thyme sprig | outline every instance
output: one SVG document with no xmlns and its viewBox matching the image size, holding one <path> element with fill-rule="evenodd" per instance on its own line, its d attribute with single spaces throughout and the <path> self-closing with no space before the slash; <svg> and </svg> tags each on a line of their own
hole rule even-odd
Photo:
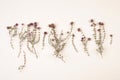
<svg viewBox="0 0 120 80">
<path fill-rule="evenodd" d="M 90 55 L 88 49 L 88 42 L 91 41 L 91 38 L 86 37 L 84 33 L 81 28 L 78 28 L 77 31 L 80 32 L 82 37 L 81 36 L 81 41 L 84 47 L 84 51 L 86 52 L 89 57 Z"/>
<path fill-rule="evenodd" d="M 11 37 L 10 42 L 10 44 L 12 48 L 13 49 L 14 49 L 13 42 L 13 38 L 18 35 L 18 29 L 17 31 L 18 27 L 17 29 L 18 24 L 17 23 L 13 26 L 8 26 L 7 29 L 9 31 L 10 39 Z"/>
<path fill-rule="evenodd" d="M 93 32 L 94 34 L 93 35 L 95 42 L 97 46 L 96 52 L 97 50 L 100 54 L 102 56 L 104 54 L 102 54 L 104 50 L 103 43 L 104 45 L 104 41 L 106 37 L 106 32 L 105 31 L 104 24 L 105 23 L 101 22 L 96 23 L 92 18 L 91 23 L 91 27 L 93 27 Z"/>
<path fill-rule="evenodd" d="M 40 38 L 40 29 L 41 28 L 37 27 L 37 23 L 35 22 L 36 23 L 32 23 L 28 24 L 27 31 L 28 32 L 27 36 L 28 34 L 27 39 L 27 47 L 29 51 L 35 54 L 36 58 L 38 58 L 38 56 L 36 52 L 35 46 L 38 42 L 39 44 Z M 30 46 L 31 44 L 31 48 Z"/>
<path fill-rule="evenodd" d="M 63 58 L 63 55 L 59 52 L 63 51 L 64 47 L 66 46 L 67 42 L 69 39 L 71 35 L 73 28 L 73 22 L 71 22 L 71 28 L 69 34 L 67 34 L 67 35 L 64 39 L 62 36 L 64 35 L 62 31 L 61 32 L 59 36 L 58 35 L 56 32 L 56 28 L 55 24 L 50 24 L 49 26 L 51 29 L 48 39 L 49 44 L 54 48 L 54 55 L 58 58 L 59 58 L 65 62 Z"/>
</svg>

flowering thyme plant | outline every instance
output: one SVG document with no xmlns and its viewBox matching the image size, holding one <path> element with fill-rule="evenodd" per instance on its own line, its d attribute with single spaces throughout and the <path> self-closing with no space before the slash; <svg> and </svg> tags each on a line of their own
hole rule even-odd
<svg viewBox="0 0 120 80">
<path fill-rule="evenodd" d="M 90 21 L 92 29 L 93 29 L 93 39 L 84 34 L 84 33 L 81 28 L 77 28 L 77 30 L 78 34 L 73 33 L 74 22 L 70 22 L 70 30 L 66 32 L 68 33 L 63 33 L 63 31 L 62 31 L 59 33 L 58 34 L 56 28 L 57 26 L 53 23 L 48 25 L 50 29 L 50 32 L 45 31 L 43 32 L 42 43 L 42 49 L 44 49 L 45 45 L 46 37 L 48 38 L 48 42 L 50 46 L 54 49 L 54 55 L 58 58 L 65 62 L 64 59 L 62 51 L 64 50 L 69 39 L 71 38 L 72 42 L 72 45 L 75 51 L 78 52 L 78 50 L 75 44 L 75 39 L 77 35 L 80 35 L 81 42 L 83 46 L 83 48 L 85 52 L 89 56 L 88 44 L 89 42 L 94 40 L 96 46 L 96 50 L 102 57 L 104 50 L 104 44 L 106 37 L 106 33 L 105 29 L 104 24 L 103 22 L 95 22 L 92 18 Z M 26 25 L 23 23 L 20 25 L 17 23 L 12 26 L 7 26 L 7 30 L 9 31 L 10 40 L 10 44 L 13 49 L 14 49 L 13 43 L 13 39 L 18 38 L 19 42 L 19 51 L 18 56 L 19 58 L 21 54 L 25 54 L 23 55 L 24 61 L 24 63 L 18 67 L 19 70 L 23 70 L 26 66 L 27 61 L 26 57 L 26 53 L 25 49 L 32 53 L 38 58 L 37 49 L 36 49 L 39 44 L 41 37 L 40 38 L 41 27 L 38 26 L 38 22 L 34 22 Z M 110 44 L 114 43 L 113 42 L 113 34 L 110 34 L 109 36 L 110 40 Z M 26 48 L 23 47 L 26 46 Z"/>
<path fill-rule="evenodd" d="M 54 48 L 54 55 L 58 58 L 62 59 L 64 62 L 63 57 L 64 56 L 60 53 L 64 48 L 66 46 L 67 42 L 69 39 L 71 35 L 73 28 L 73 24 L 75 23 L 72 22 L 70 23 L 71 27 L 70 31 L 64 39 L 63 36 L 64 34 L 61 32 L 58 37 L 58 33 L 57 35 L 55 28 L 56 30 L 56 25 L 54 24 L 49 24 L 49 26 L 51 29 L 48 40 L 50 45 Z"/>
<path fill-rule="evenodd" d="M 91 41 L 91 38 L 86 37 L 81 28 L 78 28 L 77 30 L 80 34 L 81 32 L 82 38 L 81 36 L 81 41 L 84 47 L 84 51 L 86 52 L 88 56 L 90 55 L 88 49 L 88 47 L 87 46 L 89 41 Z"/>
<path fill-rule="evenodd" d="M 18 24 L 17 23 L 13 26 L 8 26 L 7 29 L 9 31 L 10 39 L 11 37 L 10 43 L 12 48 L 14 49 L 13 42 L 13 38 L 17 36 L 18 34 L 18 29 L 17 31 L 18 27 Z"/>
<path fill-rule="evenodd" d="M 32 23 L 28 24 L 27 29 L 27 34 L 28 32 L 27 39 L 27 46 L 28 50 L 36 55 L 36 58 L 38 58 L 38 56 L 36 52 L 35 46 L 38 42 L 39 44 L 40 38 L 40 27 L 38 27 L 37 22 Z"/>
<path fill-rule="evenodd" d="M 93 35 L 95 42 L 97 46 L 97 49 L 96 50 L 100 53 L 101 57 L 104 50 L 104 46 L 103 48 L 104 41 L 106 37 L 106 31 L 105 33 L 104 23 L 103 22 L 99 22 L 97 23 L 92 19 L 90 20 L 91 26 L 93 29 Z"/>
<path fill-rule="evenodd" d="M 22 48 L 25 42 L 26 43 L 27 41 L 27 46 L 28 50 L 36 55 L 36 58 L 38 58 L 36 51 L 34 46 L 40 41 L 40 27 L 37 27 L 37 23 L 35 22 L 36 23 L 31 23 L 27 25 L 27 27 L 23 24 L 18 26 L 17 22 L 14 26 L 8 26 L 7 29 L 9 32 L 9 36 L 10 34 L 11 39 L 10 43 L 12 48 L 14 48 L 13 45 L 13 39 L 16 35 L 19 40 L 19 50 L 18 57 L 20 57 L 20 56 L 23 51 L 24 55 L 24 64 L 18 67 L 20 68 L 17 69 L 22 70 L 23 70 L 26 65 L 26 54 L 24 49 Z M 18 30 L 19 29 L 21 30 Z"/>
</svg>

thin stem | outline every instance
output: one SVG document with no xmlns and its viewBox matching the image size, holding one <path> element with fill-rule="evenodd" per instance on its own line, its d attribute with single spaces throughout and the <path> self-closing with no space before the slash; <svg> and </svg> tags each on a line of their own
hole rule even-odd
<svg viewBox="0 0 120 80">
<path fill-rule="evenodd" d="M 52 28 L 53 34 L 54 37 L 56 42 L 58 42 L 58 40 L 56 32 L 54 28 Z"/>
<path fill-rule="evenodd" d="M 44 44 L 46 35 L 45 33 L 43 37 L 42 49 L 44 49 L 44 48 L 45 42 Z"/>
<path fill-rule="evenodd" d="M 65 41 L 67 38 L 68 40 L 71 34 L 73 29 L 73 25 L 71 25 L 71 28 L 69 33 L 63 41 Z"/>
<path fill-rule="evenodd" d="M 113 38 L 111 37 L 110 41 L 110 45 L 112 45 Z"/>
<path fill-rule="evenodd" d="M 103 44 L 106 37 L 105 27 L 103 26 L 102 25 L 103 29 L 103 42 L 102 42 Z"/>
<path fill-rule="evenodd" d="M 18 69 L 18 70 L 22 71 L 26 66 L 26 54 L 23 50 L 24 56 L 24 64 L 19 66 Z"/>
<path fill-rule="evenodd" d="M 82 42 L 84 46 L 84 50 L 88 55 L 89 56 L 90 56 L 87 48 L 87 42 L 89 41 L 84 41 Z"/>
<path fill-rule="evenodd" d="M 96 43 L 97 43 L 97 39 L 96 36 L 97 38 L 96 34 L 97 36 L 96 30 L 96 26 L 93 26 L 93 28 L 94 34 L 93 35 Z"/>
<path fill-rule="evenodd" d="M 100 31 L 102 31 L 101 27 L 103 26 L 99 26 L 99 32 L 98 30 L 99 34 L 99 38 L 98 47 L 99 45 L 98 51 L 101 55 L 102 57 L 103 48 L 102 43 L 103 45 L 102 40 L 102 32 Z"/>
<path fill-rule="evenodd" d="M 22 42 L 20 40 L 20 44 L 19 51 L 18 57 L 20 57 L 21 52 L 22 48 Z"/>
<path fill-rule="evenodd" d="M 30 47 L 29 44 L 29 42 L 27 42 L 27 47 L 29 51 L 33 53 L 33 52 Z"/>
<path fill-rule="evenodd" d="M 40 40 L 40 30 L 38 33 L 38 38 L 35 42 L 36 45 Z"/>
<path fill-rule="evenodd" d="M 34 45 L 32 46 L 35 56 L 36 54 L 36 58 L 38 58 L 38 56 L 34 47 Z"/>
<path fill-rule="evenodd" d="M 75 45 L 74 40 L 74 36 L 72 36 L 72 44 L 76 52 L 78 52 L 78 51 Z"/>
<path fill-rule="evenodd" d="M 12 49 L 14 49 L 13 43 L 13 39 L 12 36 L 10 42 Z"/>
<path fill-rule="evenodd" d="M 48 42 L 54 49 L 55 47 L 55 46 L 52 41 L 50 36 L 52 35 L 50 34 L 49 34 L 48 38 Z"/>
</svg>

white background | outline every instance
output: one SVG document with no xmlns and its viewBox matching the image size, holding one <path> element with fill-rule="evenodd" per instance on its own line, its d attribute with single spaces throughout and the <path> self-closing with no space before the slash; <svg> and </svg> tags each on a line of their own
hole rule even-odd
<svg viewBox="0 0 120 80">
<path fill-rule="evenodd" d="M 119 0 L 0 0 L 0 80 L 120 80 L 120 48 L 120 42 L 119 44 L 120 38 L 120 25 L 119 21 L 120 17 L 120 10 L 119 6 L 120 2 Z M 18 58 L 17 57 L 18 51 L 16 50 L 12 50 L 10 44 L 9 45 L 10 38 L 6 29 L 6 26 L 15 24 L 16 22 L 21 23 L 27 23 L 31 22 L 38 21 L 43 29 L 42 28 L 43 31 L 47 29 L 48 24 L 53 22 L 57 24 L 60 29 L 65 29 L 63 30 L 69 29 L 69 22 L 71 21 L 75 21 L 76 25 L 76 29 L 78 27 L 82 27 L 86 33 L 86 34 L 90 34 L 89 31 L 93 30 L 87 25 L 89 25 L 89 21 L 92 17 L 93 18 L 97 21 L 101 21 L 105 22 L 106 29 L 107 35 L 111 34 L 110 33 L 114 34 L 113 44 L 110 47 L 109 42 L 109 37 L 108 35 L 107 37 L 104 54 L 103 58 L 100 57 L 95 50 L 91 42 L 90 49 L 91 56 L 89 57 L 84 53 L 83 52 L 82 46 L 79 47 L 79 37 L 78 39 L 77 48 L 79 48 L 79 53 L 76 53 L 70 43 L 63 52 L 65 57 L 66 63 L 63 62 L 52 55 L 53 51 L 48 44 L 43 51 L 38 46 L 39 57 L 37 60 L 34 55 L 30 53 L 27 53 L 27 66 L 24 71 L 20 72 L 17 69 L 20 64 L 22 64 L 22 57 Z M 13 44 L 16 45 L 17 43 Z"/>
</svg>

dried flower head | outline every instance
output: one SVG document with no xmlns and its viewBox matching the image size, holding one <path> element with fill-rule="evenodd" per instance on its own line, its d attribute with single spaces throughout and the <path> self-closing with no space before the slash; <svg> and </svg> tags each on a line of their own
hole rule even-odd
<svg viewBox="0 0 120 80">
<path fill-rule="evenodd" d="M 70 25 L 74 25 L 74 24 L 73 20 L 71 23 L 70 21 Z"/>
<path fill-rule="evenodd" d="M 39 30 L 42 28 L 38 27 L 36 28 Z"/>
<path fill-rule="evenodd" d="M 82 37 L 81 39 L 82 43 L 85 39 L 85 37 Z"/>
<path fill-rule="evenodd" d="M 72 33 L 72 37 L 75 37 L 74 33 L 73 35 Z"/>
<path fill-rule="evenodd" d="M 97 30 L 98 32 L 102 30 L 100 29 Z"/>
<path fill-rule="evenodd" d="M 18 26 L 18 23 L 17 23 L 13 26 Z"/>
<path fill-rule="evenodd" d="M 110 33 L 110 37 L 113 37 L 112 33 L 111 35 Z"/>
<path fill-rule="evenodd" d="M 34 28 L 37 28 L 38 24 L 39 23 L 35 22 L 33 24 Z"/>
<path fill-rule="evenodd" d="M 20 25 L 24 26 L 26 24 L 23 23 Z"/>
<path fill-rule="evenodd" d="M 55 24 L 51 23 L 53 24 L 49 24 L 49 28 L 53 28 L 54 29 L 56 27 Z"/>
<path fill-rule="evenodd" d="M 91 41 L 91 38 L 88 38 L 88 41 Z"/>
<path fill-rule="evenodd" d="M 27 25 L 28 27 L 33 26 L 33 23 L 30 23 Z"/>
<path fill-rule="evenodd" d="M 8 25 L 7 29 L 11 29 L 10 25 L 9 27 Z"/>
<path fill-rule="evenodd" d="M 60 34 L 63 35 L 63 33 Z"/>
<path fill-rule="evenodd" d="M 81 32 L 81 29 L 79 28 L 76 30 L 79 32 Z"/>
<path fill-rule="evenodd" d="M 90 22 L 94 22 L 93 18 L 92 20 L 91 18 Z"/>
<path fill-rule="evenodd" d="M 45 32 L 43 33 L 46 35 L 49 33 Z"/>
<path fill-rule="evenodd" d="M 67 31 L 67 34 L 69 34 L 69 31 Z"/>
<path fill-rule="evenodd" d="M 97 23 L 102 26 L 105 24 L 102 22 Z"/>
</svg>

